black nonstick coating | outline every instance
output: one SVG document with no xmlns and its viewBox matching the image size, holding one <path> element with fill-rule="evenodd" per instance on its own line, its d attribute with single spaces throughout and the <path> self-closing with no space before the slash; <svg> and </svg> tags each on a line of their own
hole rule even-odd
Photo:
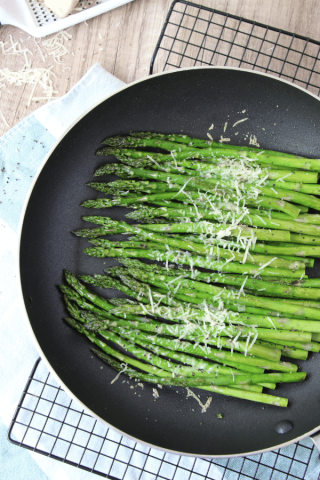
<svg viewBox="0 0 320 480">
<path fill-rule="evenodd" d="M 198 404 L 192 397 L 186 398 L 186 389 L 163 386 L 157 400 L 153 397 L 152 386 L 144 385 L 143 389 L 122 376 L 111 386 L 110 382 L 116 374 L 92 354 L 90 342 L 65 324 L 62 319 L 67 316 L 57 285 L 63 282 L 63 268 L 77 274 L 102 273 L 104 267 L 116 264 L 114 259 L 99 259 L 85 256 L 82 251 L 89 243 L 72 235 L 71 230 L 93 225 L 81 221 L 81 216 L 93 211 L 79 206 L 83 200 L 100 196 L 84 184 L 92 180 L 94 169 L 106 162 L 105 158 L 95 156 L 95 152 L 106 137 L 136 131 L 149 131 L 167 133 L 184 133 L 194 137 L 207 138 L 207 131 L 217 140 L 222 136 L 231 139 L 232 144 L 249 145 L 250 135 L 255 135 L 262 148 L 277 150 L 316 158 L 320 158 L 320 104 L 318 99 L 296 87 L 271 77 L 248 71 L 214 68 L 193 69 L 157 75 L 131 85 L 107 99 L 82 118 L 58 144 L 45 165 L 33 189 L 26 211 L 21 234 L 20 267 L 23 296 L 32 329 L 44 355 L 54 371 L 72 394 L 97 416 L 127 435 L 161 448 L 204 457 L 245 454 L 291 442 L 320 426 L 320 354 L 311 354 L 307 362 L 299 362 L 300 369 L 308 372 L 308 379 L 302 384 L 282 385 L 276 389 L 277 395 L 289 398 L 289 408 L 269 406 L 195 390 L 203 403 L 212 395 L 212 404 L 206 413 L 202 413 Z M 118 219 L 124 219 L 125 208 L 114 208 L 107 210 L 94 210 L 94 214 L 103 214 Z M 282 421 L 291 421 L 293 426 L 292 430 L 284 434 L 277 433 L 275 426 Z M 120 296 L 117 292 L 109 290 L 102 293 L 107 296 Z M 318 263 L 310 276 L 320 276 Z M 237 120 L 248 119 L 234 126 Z"/>
</svg>

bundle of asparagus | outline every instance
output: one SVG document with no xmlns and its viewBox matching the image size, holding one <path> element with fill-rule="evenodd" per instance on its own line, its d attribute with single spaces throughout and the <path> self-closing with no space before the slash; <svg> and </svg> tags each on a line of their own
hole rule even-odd
<svg viewBox="0 0 320 480">
<path fill-rule="evenodd" d="M 82 204 L 86 208 L 130 207 L 134 210 L 126 215 L 130 222 L 113 220 L 109 217 L 92 215 L 82 217 L 98 227 L 78 230 L 73 234 L 88 239 L 93 246 L 85 249 L 86 255 L 117 258 L 121 265 L 107 269 L 104 275 L 84 275 L 78 279 L 66 271 L 67 286 L 61 286 L 71 318 L 67 319 L 68 323 L 86 336 L 98 347 L 94 352 L 116 370 L 134 378 L 155 384 L 194 387 L 222 394 L 285 407 L 288 399 L 261 392 L 263 388 L 274 389 L 277 383 L 303 381 L 307 374 L 297 371 L 297 364 L 282 361 L 282 357 L 306 360 L 309 351 L 320 352 L 320 279 L 308 279 L 306 271 L 320 255 L 320 215 L 309 210 L 320 210 L 320 188 L 317 184 L 320 167 L 320 161 L 271 151 L 233 146 L 177 135 L 136 133 L 129 136 L 108 138 L 98 155 L 114 155 L 119 163 L 109 163 L 95 171 L 95 176 L 114 173 L 122 179 L 111 183 L 92 182 L 87 185 L 108 195 Z M 109 301 L 89 291 L 82 282 L 106 289 L 117 289 L 127 297 Z M 120 241 L 113 241 L 100 236 L 119 234 L 131 235 Z M 121 353 L 116 346 L 124 348 L 127 353 Z M 134 259 L 152 260 L 147 263 Z"/>
</svg>

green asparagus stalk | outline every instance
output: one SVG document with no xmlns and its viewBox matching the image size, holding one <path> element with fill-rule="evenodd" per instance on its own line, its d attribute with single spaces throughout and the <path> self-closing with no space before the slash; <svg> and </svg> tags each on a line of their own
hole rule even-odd
<svg viewBox="0 0 320 480">
<path fill-rule="evenodd" d="M 249 245 L 248 251 L 263 254 L 271 254 L 280 256 L 301 257 L 311 256 L 315 257 L 320 256 L 320 248 L 316 246 L 303 246 L 300 244 L 296 244 L 280 242 L 276 243 L 275 242 L 271 244 L 263 243 L 254 243 L 254 245 Z M 179 238 L 185 241 L 199 243 L 207 245 L 215 245 L 234 250 L 244 250 L 247 248 L 247 244 L 233 241 L 226 240 L 222 238 L 207 237 L 203 235 L 184 236 L 180 235 Z M 143 237 L 138 235 L 134 240 L 142 241 Z M 307 265 L 311 265 L 308 262 Z"/>
<path fill-rule="evenodd" d="M 205 390 L 238 398 L 241 398 L 262 403 L 269 404 L 277 406 L 286 407 L 289 401 L 286 398 L 278 397 L 266 394 L 237 389 L 224 386 L 203 386 L 201 387 L 197 387 Z M 96 350 L 93 351 L 104 361 L 118 371 L 123 371 L 123 368 L 108 355 L 106 355 Z M 142 379 L 142 377 L 137 377 L 137 372 L 132 372 L 132 378 L 138 378 Z M 160 384 L 159 380 L 156 384 Z"/>
<path fill-rule="evenodd" d="M 226 232 L 226 235 L 231 236 L 236 235 L 251 236 L 251 229 L 239 227 L 232 228 L 228 225 L 209 224 L 208 222 L 199 222 L 199 224 L 165 224 L 164 227 L 157 230 L 157 227 L 153 225 L 148 229 L 152 231 L 180 233 L 180 231 L 183 233 L 209 233 L 212 235 L 218 234 L 220 232 Z M 92 238 L 108 234 L 123 233 L 128 233 L 128 229 L 126 225 L 113 221 L 107 217 L 88 217 L 84 217 L 84 219 L 89 218 L 93 218 L 96 224 L 98 220 L 102 226 L 97 229 L 83 229 L 72 232 L 77 236 L 88 238 Z M 277 231 L 272 234 L 267 235 L 265 230 L 257 230 L 257 235 L 267 240 L 273 241 L 275 239 L 279 241 L 284 240 L 290 240 L 290 233 L 282 232 L 279 235 Z M 146 226 L 137 225 L 138 228 Z"/>
<path fill-rule="evenodd" d="M 307 245 L 320 246 L 320 237 L 316 235 L 318 234 L 316 233 L 312 234 L 311 232 L 308 234 L 301 233 L 297 232 L 299 233 L 291 233 L 291 241 L 292 243 L 301 244 Z M 320 227 L 315 225 L 314 225 L 313 228 Z M 316 236 L 311 236 L 314 235 Z"/>
<path fill-rule="evenodd" d="M 141 157 L 141 151 L 138 159 L 137 152 L 132 150 L 132 156 L 128 151 L 124 154 L 119 150 L 114 150 L 117 159 L 126 164 L 135 168 L 148 167 L 154 169 L 159 169 L 168 172 L 179 173 L 183 173 L 187 175 L 214 176 L 221 176 L 238 177 L 245 181 L 250 178 L 250 183 L 253 183 L 254 179 L 262 179 L 264 186 L 274 187 L 276 180 L 278 187 L 282 184 L 284 188 L 297 191 L 304 191 L 304 193 L 318 194 L 319 190 L 316 184 L 318 178 L 318 174 L 314 172 L 293 172 L 289 170 L 272 170 L 265 168 L 262 169 L 258 164 L 244 158 L 241 162 L 246 161 L 246 168 L 239 170 L 239 162 L 234 159 L 227 159 L 223 161 L 215 159 L 206 159 L 201 162 L 194 160 L 177 160 L 174 155 L 168 155 L 154 154 L 149 152 L 145 157 Z"/>
<path fill-rule="evenodd" d="M 134 341 L 141 341 L 164 347 L 176 351 L 180 351 L 196 355 L 201 355 L 205 354 L 206 358 L 220 362 L 221 362 L 227 366 L 229 361 L 237 362 L 242 366 L 252 366 L 264 369 L 269 369 L 288 373 L 297 371 L 297 366 L 288 362 L 274 362 L 252 356 L 247 356 L 233 352 L 229 352 L 217 349 L 213 347 L 200 347 L 196 344 L 183 340 L 173 340 L 155 335 L 148 334 L 141 331 L 137 332 L 130 332 L 125 329 L 115 329 L 123 336 Z M 102 333 L 103 336 L 108 339 L 109 333 Z"/>
<path fill-rule="evenodd" d="M 103 331 L 99 332 L 102 337 L 107 340 L 115 343 L 124 348 L 129 352 L 139 358 L 146 360 L 153 365 L 165 370 L 170 366 L 171 373 L 176 375 L 180 374 L 181 369 L 176 364 L 164 359 L 145 350 L 145 348 L 138 347 L 138 345 L 132 342 L 132 338 L 126 329 L 116 329 L 122 332 L 120 336 L 110 331 Z M 241 354 L 235 354 L 231 356 L 230 352 L 217 351 L 217 352 L 212 349 L 212 355 L 207 357 L 225 365 L 237 368 L 252 373 L 263 373 L 263 368 L 255 365 L 262 362 L 264 360 L 260 359 L 254 361 L 255 357 L 245 357 Z M 285 364 L 288 366 L 281 366 L 281 362 L 271 362 L 283 369 L 278 371 L 283 371 L 286 373 L 295 372 L 294 367 L 291 367 L 292 364 Z M 169 340 L 162 345 L 167 349 L 169 344 Z M 252 362 L 248 361 L 248 358 L 253 358 Z M 185 353 L 191 353 L 193 352 L 185 350 Z M 139 336 L 142 337 L 142 331 Z M 270 361 L 266 361 L 270 365 Z"/>
<path fill-rule="evenodd" d="M 182 187 L 178 185 L 174 185 L 163 182 L 138 181 L 130 180 L 118 180 L 113 182 L 108 183 L 98 182 L 91 182 L 86 185 L 94 189 L 102 192 L 108 194 L 126 195 L 131 194 L 131 195 L 138 192 L 144 192 L 148 193 L 157 192 L 166 192 L 170 190 L 175 191 L 179 191 Z"/>
<path fill-rule="evenodd" d="M 142 357 L 143 362 L 135 358 L 129 357 L 116 350 L 109 345 L 102 341 L 93 333 L 84 328 L 85 327 L 71 318 L 66 318 L 65 320 L 68 325 L 75 329 L 80 333 L 85 335 L 90 341 L 102 349 L 105 353 L 110 354 L 119 360 L 140 369 L 155 375 L 172 378 L 172 375 L 175 375 L 175 370 L 178 364 L 172 364 L 172 362 L 166 361 L 165 365 L 166 369 L 162 369 L 157 367 L 150 362 L 150 359 L 156 363 L 162 364 L 160 357 L 158 363 L 157 356 L 151 354 L 149 359 L 148 357 L 149 363 L 144 363 L 147 352 L 131 343 L 127 342 L 123 339 L 114 334 L 112 338 L 115 342 L 120 344 L 125 347 L 129 346 L 130 350 Z M 179 367 L 176 372 L 179 374 Z"/>
<path fill-rule="evenodd" d="M 159 365 L 157 367 L 169 372 L 171 377 L 182 376 L 191 377 L 196 375 L 198 377 L 214 376 L 227 375 L 225 376 L 243 375 L 244 371 L 214 363 L 205 360 L 201 358 L 197 358 L 191 355 L 181 352 L 173 352 L 172 350 L 159 346 L 151 347 L 150 344 L 145 345 L 140 342 L 143 348 L 140 348 L 127 341 L 114 333 L 115 332 L 122 332 L 123 328 L 113 328 L 113 332 L 102 330 L 100 332 L 101 335 L 108 339 L 112 339 L 114 343 L 121 345 L 125 348 L 129 347 L 131 351 L 135 351 L 136 354 L 143 357 L 147 361 Z M 159 355 L 172 359 L 181 363 L 172 363 L 170 360 L 168 364 L 163 362 L 161 358 L 157 359 Z M 149 357 L 148 352 L 145 351 L 145 347 L 154 353 Z M 259 373 L 263 372 L 260 368 Z"/>
<path fill-rule="evenodd" d="M 113 206 L 135 206 L 140 203 L 145 204 L 146 202 L 153 203 L 159 203 L 159 201 L 176 200 L 188 201 L 194 204 L 198 204 L 202 205 L 205 198 L 204 195 L 199 192 L 185 191 L 179 192 L 175 187 L 168 192 L 156 191 L 156 193 L 137 197 L 128 195 L 117 197 L 113 199 L 103 198 L 92 200 L 92 199 L 84 201 L 81 205 L 86 208 L 94 208 L 98 209 L 109 208 Z M 287 219 L 298 217 L 300 208 L 281 200 L 279 200 L 266 196 L 256 198 L 247 198 L 243 200 L 250 206 L 252 205 L 268 209 L 279 210 L 279 213 L 284 212 L 289 212 Z M 229 201 L 228 203 L 224 202 L 221 206 L 222 210 L 235 210 L 235 207 Z M 224 214 L 217 209 L 215 215 L 220 217 L 223 219 L 222 214 Z M 236 200 L 236 195 L 228 195 L 229 200 Z M 208 210 L 203 215 L 209 215 Z M 244 215 L 239 211 L 237 215 Z M 220 197 L 224 196 L 221 192 Z M 183 205 L 179 207 L 183 209 Z M 200 216 L 199 212 L 196 216 Z"/>
<path fill-rule="evenodd" d="M 183 134 L 165 134 L 146 132 L 131 132 L 130 135 L 132 137 L 145 138 L 150 138 L 158 140 L 164 140 L 175 143 L 186 144 L 193 147 L 198 148 L 203 148 L 207 149 L 209 147 L 224 149 L 226 148 L 244 152 L 246 153 L 263 154 L 287 157 L 296 158 L 301 158 L 299 156 L 287 153 L 268 150 L 263 149 L 250 146 L 239 146 L 231 145 L 213 141 L 213 140 L 193 138 Z"/>
<path fill-rule="evenodd" d="M 286 242 L 290 241 L 291 235 L 289 231 L 266 230 L 251 228 L 243 225 L 237 226 L 231 226 L 227 224 L 216 224 L 202 221 L 197 223 L 170 224 L 158 225 L 135 225 L 139 228 L 157 233 L 193 233 L 213 235 L 217 235 L 221 236 L 221 231 L 229 236 L 239 236 L 255 238 L 265 241 L 275 241 Z M 103 226 L 97 229 L 85 229 L 72 232 L 76 235 L 88 238 L 93 237 L 116 233 L 123 233 L 128 232 L 128 228 L 124 222 L 119 222 L 113 221 L 107 217 L 92 216 L 82 217 L 87 221 L 100 224 Z"/>
<path fill-rule="evenodd" d="M 64 285 L 59 285 L 60 289 L 67 299 L 72 302 L 75 302 L 77 306 L 83 309 L 88 310 L 105 318 L 111 320 L 118 320 L 118 317 L 113 316 L 112 314 L 106 311 L 101 309 L 90 303 L 85 301 L 83 297 L 80 295 L 73 289 L 68 286 Z M 110 309 L 113 307 L 110 305 Z"/>
<path fill-rule="evenodd" d="M 299 278 L 304 274 L 304 269 L 295 270 L 295 271 L 282 268 L 273 268 L 266 266 L 257 268 L 255 265 L 245 264 L 245 265 L 234 262 L 219 262 L 203 256 L 199 256 L 187 255 L 187 252 L 164 252 L 156 250 L 150 251 L 143 249 L 139 250 L 133 249 L 107 249 L 100 247 L 94 247 L 83 250 L 85 254 L 101 258 L 109 257 L 134 258 L 141 258 L 168 262 L 168 261 L 180 264 L 205 268 L 212 270 L 224 272 L 249 274 L 250 275 L 260 275 L 262 272 L 266 275 L 281 277 L 282 276 L 286 277 Z"/>
<path fill-rule="evenodd" d="M 231 339 L 220 337 L 217 338 L 213 337 L 204 338 L 203 333 L 199 328 L 197 332 L 202 334 L 198 337 L 196 328 L 193 334 L 186 334 L 186 328 L 182 325 L 176 325 L 173 327 L 167 324 L 153 321 L 145 322 L 136 322 L 121 320 L 117 322 L 106 320 L 105 321 L 97 319 L 88 322 L 84 325 L 89 331 L 99 332 L 110 329 L 117 331 L 116 329 L 120 327 L 123 328 L 139 330 L 150 333 L 155 333 L 158 335 L 167 335 L 185 338 L 187 340 L 193 340 L 221 348 L 225 348 L 233 351 L 244 352 L 258 357 L 277 362 L 280 361 L 281 351 L 273 348 L 258 344 L 257 347 L 254 343 L 250 349 L 247 353 L 248 348 L 245 342 L 241 340 L 233 341 Z"/>
<path fill-rule="evenodd" d="M 252 328 L 240 327 L 235 328 L 232 326 L 227 326 L 222 332 L 220 327 L 217 331 L 213 329 L 210 333 L 214 336 L 218 334 L 221 336 L 233 337 L 240 333 L 242 335 L 246 335 L 252 332 Z M 121 310 L 114 309 L 117 311 L 117 315 L 121 318 L 132 318 L 140 323 L 141 319 L 131 314 L 128 309 L 134 305 L 124 305 L 126 306 L 117 307 Z M 163 331 L 168 334 L 172 334 L 174 331 L 172 325 L 169 330 L 163 330 L 167 327 L 162 327 L 161 331 Z M 81 318 L 80 313 L 75 317 L 81 321 L 88 319 L 88 315 Z M 264 338 L 266 332 L 262 331 L 257 333 Z M 141 311 L 140 310 L 138 315 L 142 314 L 143 316 L 147 311 L 146 309 Z M 181 335 L 183 331 L 177 330 L 177 335 Z M 85 295 L 87 290 L 82 286 L 82 290 Z M 307 336 L 306 341 L 311 338 L 311 336 Z M 88 277 L 81 277 L 88 281 Z M 202 331 L 199 331 L 198 334 L 203 333 Z M 105 300 L 99 297 L 97 297 L 101 300 Z M 147 326 L 144 327 L 149 331 Z M 92 283 L 90 279 L 88 283 Z M 112 305 L 112 313 L 114 308 Z M 74 312 L 71 313 L 74 314 Z"/>
<path fill-rule="evenodd" d="M 287 383 L 304 381 L 306 376 L 306 372 L 296 372 L 294 373 L 282 373 L 264 374 L 232 375 L 222 375 L 194 377 L 193 378 L 180 376 L 172 378 L 164 377 L 159 382 L 159 378 L 153 375 L 139 374 L 139 379 L 152 383 L 166 385 L 189 386 L 224 385 L 234 386 L 232 385 L 255 384 L 264 382 Z"/>
<path fill-rule="evenodd" d="M 271 219 L 262 215 L 247 215 L 238 217 L 242 224 L 250 226 L 275 230 L 286 230 L 294 233 L 307 235 L 320 236 L 320 230 L 318 225 L 307 224 L 296 222 L 294 220 Z M 168 218 L 180 218 L 186 216 L 186 214 L 184 210 L 162 207 L 158 208 L 148 207 L 148 211 L 143 211 L 144 215 L 148 214 L 149 217 L 153 217 L 162 216 Z M 202 218 L 208 220 L 220 220 L 221 214 L 218 214 L 214 213 L 203 213 Z M 184 224 L 179 223 L 182 233 L 190 233 L 188 232 L 183 232 Z M 137 216 L 141 212 L 130 214 L 130 218 Z M 197 214 L 195 210 L 193 217 L 197 217 L 200 212 Z M 318 238 L 316 242 L 320 242 L 320 238 Z M 231 222 L 231 218 L 226 220 Z M 203 231 L 198 233 L 207 233 Z M 299 244 L 304 242 L 295 242 Z M 189 213 L 192 213 L 191 209 Z"/>
<path fill-rule="evenodd" d="M 283 301 L 260 297 L 249 295 L 242 296 L 230 290 L 227 291 L 222 288 L 193 280 L 182 278 L 179 281 L 180 287 L 182 292 L 184 287 L 196 290 L 207 295 L 209 300 L 218 295 L 220 299 L 230 301 L 235 300 L 240 304 L 272 309 L 281 312 L 289 314 L 294 314 L 316 320 L 320 320 L 320 314 L 319 309 L 305 306 L 298 300 L 298 304 L 286 299 Z M 150 272 L 136 271 L 131 270 L 131 274 L 137 276 L 135 277 L 141 280 L 165 288 L 169 287 L 173 289 L 177 286 L 176 277 L 161 275 L 154 275 Z"/>
<path fill-rule="evenodd" d="M 311 279 L 307 278 L 297 280 L 293 280 L 289 278 L 277 279 L 273 279 L 272 277 L 272 281 L 277 284 L 294 286 L 301 287 L 310 288 L 308 287 L 315 288 L 320 288 L 320 279 L 316 278 Z M 262 280 L 267 282 L 271 281 L 271 277 L 263 277 Z"/>
<path fill-rule="evenodd" d="M 210 274 L 197 271 L 192 272 L 188 271 L 183 272 L 185 278 L 195 278 L 199 281 L 203 281 L 213 283 L 217 283 L 238 286 L 246 285 L 246 288 L 254 290 L 258 292 L 263 290 L 264 294 L 267 293 L 274 297 L 309 299 L 320 300 L 320 289 L 314 288 L 305 288 L 296 286 L 280 285 L 276 283 L 240 276 L 228 275 L 220 273 L 218 274 L 210 273 Z"/>
<path fill-rule="evenodd" d="M 120 225 L 126 228 L 127 232 L 139 234 L 152 241 L 159 242 L 177 249 L 181 249 L 204 255 L 210 255 L 210 257 L 222 258 L 234 260 L 241 263 L 246 263 L 262 266 L 268 263 L 273 268 L 286 268 L 290 270 L 296 270 L 304 268 L 303 263 L 298 261 L 286 260 L 279 258 L 256 254 L 250 255 L 245 258 L 243 254 L 234 251 L 232 252 L 219 247 L 197 244 L 190 241 L 188 242 L 175 238 L 146 231 L 143 229 L 120 222 Z M 101 221 L 101 217 L 92 217 L 83 217 L 84 221 L 103 222 L 104 218 Z"/>
<path fill-rule="evenodd" d="M 181 185 L 184 187 L 188 185 L 189 189 L 199 190 L 207 192 L 213 192 L 221 183 L 221 179 L 204 179 L 200 177 L 194 177 L 176 174 L 169 174 L 165 172 L 135 168 L 125 165 L 108 164 L 94 172 L 96 176 L 107 174 L 114 173 L 124 178 L 137 178 L 153 180 L 158 180 L 166 182 L 170 179 L 170 181 Z M 278 191 L 264 187 L 254 187 L 250 185 L 242 184 L 239 187 L 234 181 L 228 181 L 224 179 L 223 184 L 224 188 L 235 190 L 242 188 L 246 195 L 254 199 L 260 193 L 262 194 L 261 201 L 263 201 L 263 195 L 267 196 L 269 204 L 271 201 L 268 197 L 280 199 L 273 205 L 277 205 L 277 209 L 286 213 L 291 217 L 296 218 L 300 212 L 299 208 L 285 201 L 290 196 L 291 200 L 303 205 L 310 206 L 317 205 L 317 198 L 311 199 L 305 194 L 278 189 Z"/>
<path fill-rule="evenodd" d="M 238 162 L 231 161 L 223 162 L 216 164 L 186 160 L 182 161 L 178 161 L 173 158 L 167 160 L 162 157 L 157 156 L 154 161 L 152 154 L 138 160 L 127 157 L 122 158 L 122 162 L 134 168 L 149 167 L 149 168 L 164 171 L 168 173 L 180 173 L 186 175 L 191 175 L 204 176 L 207 178 L 219 178 L 222 180 L 225 178 L 238 178 L 243 182 L 249 181 L 250 184 L 255 184 L 254 177 L 252 179 L 252 173 L 256 170 L 255 174 L 257 179 L 263 179 L 261 186 L 269 188 L 282 188 L 297 192 L 315 195 L 319 195 L 320 191 L 320 187 L 315 182 L 311 183 L 302 183 L 301 178 L 305 177 L 304 172 L 297 172 L 293 173 L 289 171 L 260 169 L 256 166 L 250 165 L 247 171 L 240 170 Z M 318 176 L 315 172 L 313 180 L 317 179 Z M 299 181 L 294 181 L 294 178 L 299 178 Z M 257 186 L 261 185 L 258 181 Z M 287 180 L 290 176 L 290 181 Z"/>
<path fill-rule="evenodd" d="M 284 346 L 270 342 L 262 341 L 258 340 L 260 341 L 256 341 L 256 344 L 268 347 L 269 346 L 270 348 L 277 349 L 281 352 L 281 356 L 302 360 L 307 360 L 308 356 L 308 351 L 303 349 L 299 349 L 292 347 Z"/>
<path fill-rule="evenodd" d="M 175 372 L 185 376 L 194 376 L 196 371 L 197 376 L 203 376 L 215 374 L 224 375 L 236 375 L 243 374 L 243 370 L 238 370 L 234 368 L 228 367 L 215 363 L 209 362 L 201 358 L 197 358 L 192 355 L 181 352 L 175 352 L 162 346 L 152 345 L 148 343 L 147 348 L 155 354 L 172 359 L 176 361 L 181 362 L 186 365 L 177 364 L 176 366 Z M 120 321 L 118 325 L 114 325 L 114 322 L 110 322 L 109 325 L 105 325 L 105 322 L 92 321 L 84 325 L 89 331 L 99 332 L 103 334 L 105 330 L 109 330 L 120 333 L 123 332 L 122 328 L 125 321 Z M 281 355 L 281 351 L 274 348 L 264 347 L 264 350 L 273 351 L 275 356 L 279 357 Z M 135 342 L 145 347 L 144 343 L 139 341 L 139 336 L 135 337 Z M 131 327 L 134 326 L 138 329 L 134 323 Z M 238 367 L 242 367 L 240 363 Z M 157 332 L 157 329 L 153 330 Z M 278 362 L 277 358 L 275 361 Z"/>
<path fill-rule="evenodd" d="M 174 144 L 165 140 L 141 139 L 136 139 L 128 137 L 117 138 L 113 137 L 112 139 L 107 139 L 105 144 L 114 147 L 121 147 L 125 148 L 130 147 L 153 147 L 175 152 L 190 152 L 190 157 L 193 158 L 201 158 L 207 154 L 208 156 L 212 156 L 235 158 L 241 158 L 243 155 L 243 151 L 230 148 L 221 148 L 221 146 L 217 148 L 211 147 L 206 149 L 202 149 L 198 153 L 196 149 L 182 144 Z M 250 158 L 256 160 L 261 164 L 266 164 L 283 166 L 291 168 L 301 168 L 304 170 L 319 172 L 320 168 L 319 161 L 316 159 L 310 159 L 301 157 L 287 156 L 276 154 L 269 155 L 262 153 L 259 156 L 255 151 L 252 153 L 246 152 L 246 158 Z M 194 155 L 198 155 L 199 157 L 191 156 Z"/>
<path fill-rule="evenodd" d="M 178 293 L 168 292 L 168 290 L 147 286 L 126 275 L 121 275 L 122 282 L 116 279 L 103 275 L 97 275 L 93 276 L 85 275 L 79 278 L 86 283 L 88 283 L 103 288 L 110 288 L 117 289 L 140 302 L 141 303 L 149 303 L 151 294 L 155 305 L 159 302 L 166 305 L 179 307 L 184 301 L 187 305 L 191 303 L 194 308 L 203 308 L 203 299 L 195 297 L 194 294 L 182 295 Z M 259 315 L 281 317 L 280 312 L 265 309 L 238 305 L 236 302 L 228 303 L 228 310 L 235 312 L 245 312 Z M 219 301 L 214 302 L 214 301 L 207 304 L 215 308 L 219 308 Z M 291 318 L 305 319 L 303 317 L 295 316 L 291 314 Z M 132 259 L 121 259 L 121 262 L 128 260 L 132 263 Z M 108 269 L 108 275 L 110 270 Z"/>
</svg>

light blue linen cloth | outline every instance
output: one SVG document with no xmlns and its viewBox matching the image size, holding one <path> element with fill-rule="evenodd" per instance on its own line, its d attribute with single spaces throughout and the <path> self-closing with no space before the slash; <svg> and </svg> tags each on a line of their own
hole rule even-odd
<svg viewBox="0 0 320 480">
<path fill-rule="evenodd" d="M 17 277 L 18 243 L 18 228 L 23 205 L 34 177 L 47 154 L 68 127 L 83 113 L 110 94 L 124 86 L 124 83 L 104 70 L 100 65 L 96 64 L 88 72 L 66 95 L 45 105 L 24 119 L 3 136 L 0 141 L 0 180 L 1 184 L 0 203 L 0 263 L 1 267 L 0 282 L 0 478 L 7 480 L 78 479 L 92 479 L 92 475 L 75 468 L 17 447 L 7 441 L 7 430 L 14 413 L 29 374 L 38 355 L 28 329 L 23 305 L 18 294 Z"/>
<path fill-rule="evenodd" d="M 0 139 L 0 172 L 1 184 L 0 207 L 0 263 L 1 267 L 0 284 L 0 435 L 0 478 L 4 480 L 57 480 L 86 480 L 94 478 L 92 474 L 13 445 L 7 441 L 7 430 L 32 367 L 38 355 L 30 336 L 23 306 L 17 291 L 18 227 L 23 206 L 32 181 L 47 154 L 68 127 L 82 114 L 110 94 L 126 85 L 104 70 L 100 65 L 96 64 L 68 94 L 42 107 L 22 121 Z M 250 474 L 250 463 L 248 463 L 248 478 L 243 470 L 239 478 L 237 467 L 240 459 L 232 459 L 229 465 L 235 472 L 223 473 L 227 460 L 218 460 L 211 465 L 209 478 L 229 480 L 252 478 Z M 312 457 L 304 479 L 315 480 L 320 473 L 320 463 L 316 452 Z M 275 455 L 272 451 L 264 455 L 264 463 L 271 466 Z M 181 467 L 194 461 L 189 457 L 182 457 L 178 460 Z M 260 480 L 269 479 L 269 474 L 260 470 L 256 478 Z M 291 446 L 286 448 L 287 458 L 293 456 L 294 448 Z M 161 469 L 161 477 L 171 479 L 170 473 Z M 126 444 L 133 447 L 135 442 L 128 439 Z M 141 445 L 140 452 L 148 450 L 146 446 Z M 114 471 L 112 475 L 121 477 L 121 473 Z M 310 446 L 310 439 L 305 439 L 306 445 Z M 153 448 L 154 457 L 158 455 Z M 115 437 L 120 435 L 114 432 Z M 280 479 L 272 476 L 274 480 Z"/>
</svg>

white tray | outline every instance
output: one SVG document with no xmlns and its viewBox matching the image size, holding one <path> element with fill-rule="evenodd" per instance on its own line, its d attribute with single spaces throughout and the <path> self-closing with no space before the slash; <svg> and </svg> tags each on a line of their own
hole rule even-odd
<svg viewBox="0 0 320 480">
<path fill-rule="evenodd" d="M 74 11 L 65 18 L 61 19 L 48 9 L 44 5 L 42 0 L 0 0 L 0 24 L 7 24 L 15 26 L 25 31 L 35 37 L 43 37 L 74 25 L 130 2 L 131 0 L 80 0 Z"/>
</svg>

